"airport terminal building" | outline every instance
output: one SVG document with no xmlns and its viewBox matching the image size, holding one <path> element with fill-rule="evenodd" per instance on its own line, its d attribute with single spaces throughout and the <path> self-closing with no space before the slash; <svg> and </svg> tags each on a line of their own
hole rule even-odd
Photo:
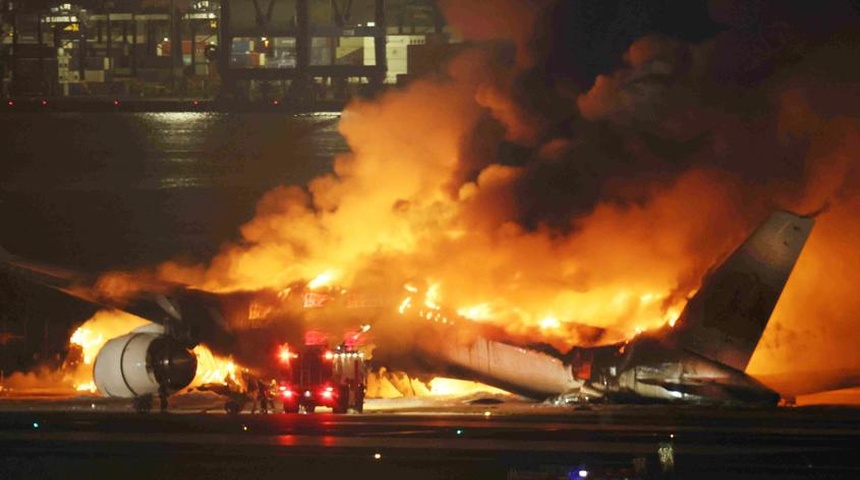
<svg viewBox="0 0 860 480">
<path fill-rule="evenodd" d="M 457 42 L 432 0 L 82 0 L 76 2 L 43 0 L 0 0 L 0 98 L 94 96 L 228 98 L 254 102 L 338 102 L 388 85 L 406 81 L 408 76 L 437 68 L 439 60 L 455 51 Z"/>
</svg>

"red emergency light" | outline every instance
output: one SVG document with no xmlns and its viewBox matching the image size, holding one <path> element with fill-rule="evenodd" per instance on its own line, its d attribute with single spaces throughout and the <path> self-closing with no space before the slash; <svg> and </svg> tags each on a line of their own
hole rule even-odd
<svg viewBox="0 0 860 480">
<path fill-rule="evenodd" d="M 333 395 L 333 388 L 331 387 L 326 387 L 321 393 L 322 397 L 326 399 L 331 399 Z"/>
</svg>

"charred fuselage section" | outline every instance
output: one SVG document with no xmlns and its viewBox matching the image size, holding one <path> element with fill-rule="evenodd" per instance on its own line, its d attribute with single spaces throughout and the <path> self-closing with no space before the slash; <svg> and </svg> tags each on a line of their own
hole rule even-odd
<svg viewBox="0 0 860 480">
<path fill-rule="evenodd" d="M 745 373 L 686 350 L 672 347 L 659 338 L 645 336 L 636 338 L 631 341 L 610 346 L 591 348 L 574 348 L 570 355 L 570 365 L 574 378 L 582 383 L 584 387 L 581 391 L 582 398 L 597 397 L 613 401 L 678 402 L 703 404 L 774 405 L 779 401 L 779 395 Z"/>
</svg>

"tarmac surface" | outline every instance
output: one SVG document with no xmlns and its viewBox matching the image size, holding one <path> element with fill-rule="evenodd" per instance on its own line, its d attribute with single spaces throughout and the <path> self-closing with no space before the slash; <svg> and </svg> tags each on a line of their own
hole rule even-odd
<svg viewBox="0 0 860 480">
<path fill-rule="evenodd" d="M 205 397 L 172 399 L 172 413 L 135 414 L 125 403 L 84 397 L 70 400 L 0 399 L 0 478 L 366 478 L 449 479 L 690 478 L 860 478 L 860 455 L 856 446 L 860 436 L 860 408 L 808 407 L 762 409 L 736 409 L 681 406 L 619 406 L 615 405 L 555 406 L 494 398 L 418 401 L 412 399 L 369 401 L 364 414 L 335 415 L 325 412 L 304 415 L 279 413 L 226 415 Z"/>
</svg>

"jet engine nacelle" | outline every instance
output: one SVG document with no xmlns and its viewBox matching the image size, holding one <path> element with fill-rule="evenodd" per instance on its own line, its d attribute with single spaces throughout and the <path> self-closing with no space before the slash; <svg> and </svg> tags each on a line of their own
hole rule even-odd
<svg viewBox="0 0 860 480">
<path fill-rule="evenodd" d="M 95 384 L 101 394 L 110 397 L 133 398 L 145 395 L 157 395 L 162 386 L 168 394 L 177 391 L 190 384 L 196 374 L 197 360 L 195 355 L 176 340 L 163 334 L 163 329 L 157 325 L 150 325 L 135 330 L 128 334 L 109 340 L 101 349 L 95 359 L 93 374 Z"/>
</svg>

